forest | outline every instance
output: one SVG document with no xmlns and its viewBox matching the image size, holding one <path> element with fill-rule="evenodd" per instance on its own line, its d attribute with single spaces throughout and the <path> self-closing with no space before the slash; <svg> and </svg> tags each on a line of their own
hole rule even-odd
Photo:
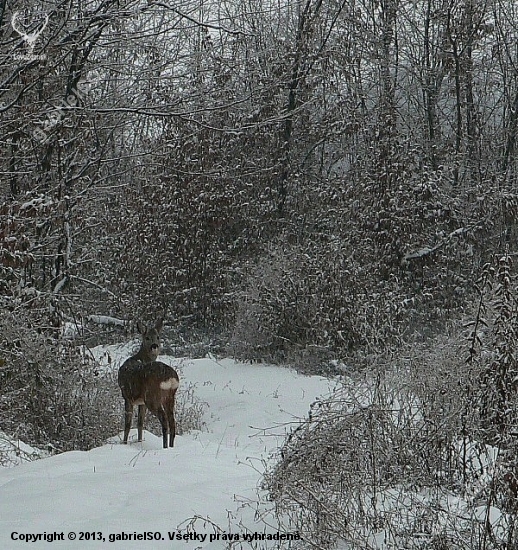
<svg viewBox="0 0 518 550">
<path fill-rule="evenodd" d="M 409 484 L 466 490 L 472 465 L 466 458 L 474 444 L 499 449 L 499 475 L 477 491 L 512 517 L 503 542 L 486 526 L 477 546 L 436 538 L 433 548 L 516 548 L 515 515 L 518 505 L 517 420 L 518 340 L 516 260 L 518 200 L 518 3 L 509 0 L 0 0 L 0 430 L 35 444 L 50 444 L 59 450 L 92 448 L 121 426 L 115 388 L 99 389 L 88 346 L 126 339 L 135 320 L 153 321 L 165 311 L 171 348 L 214 353 L 244 361 L 286 364 L 308 373 L 334 373 L 342 363 L 372 390 L 371 404 L 343 417 L 331 402 L 312 412 L 317 419 L 292 435 L 265 483 L 282 508 L 303 507 L 305 525 L 315 525 L 313 548 L 323 547 L 316 533 L 345 526 L 338 516 L 350 505 L 336 488 L 339 464 L 352 464 L 360 477 L 344 481 L 350 486 Z M 320 459 L 322 469 L 303 495 L 291 493 L 299 477 Z M 343 437 L 372 445 L 354 457 L 332 442 Z M 405 412 L 396 431 L 390 413 L 396 400 Z M 337 401 L 355 401 L 349 387 Z M 378 526 L 386 520 L 375 514 L 366 521 Z M 413 411 L 416 400 L 422 404 L 418 423 Z M 83 395 L 70 395 L 69 387 L 80 385 Z M 324 510 L 320 494 L 334 495 Z M 99 419 L 99 408 L 117 411 Z M 325 441 L 326 445 L 312 446 L 307 439 Z"/>
</svg>

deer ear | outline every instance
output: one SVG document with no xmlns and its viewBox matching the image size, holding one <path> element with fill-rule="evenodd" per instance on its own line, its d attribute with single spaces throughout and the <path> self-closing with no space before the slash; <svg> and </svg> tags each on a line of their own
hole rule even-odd
<svg viewBox="0 0 518 550">
<path fill-rule="evenodd" d="M 142 324 L 140 320 L 137 320 L 136 325 L 136 327 L 140 334 L 144 335 L 146 331 L 146 329 L 145 325 Z"/>
<path fill-rule="evenodd" d="M 159 332 L 162 330 L 164 319 L 164 317 L 163 316 L 158 319 L 156 324 L 155 327 L 158 332 Z"/>
</svg>

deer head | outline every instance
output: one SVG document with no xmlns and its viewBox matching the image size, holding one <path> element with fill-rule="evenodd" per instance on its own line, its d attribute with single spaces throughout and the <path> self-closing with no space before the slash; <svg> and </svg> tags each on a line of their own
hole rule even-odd
<svg viewBox="0 0 518 550">
<path fill-rule="evenodd" d="M 160 351 L 160 335 L 162 328 L 164 319 L 160 318 L 154 326 L 148 328 L 139 321 L 137 323 L 137 328 L 141 335 L 142 339 L 140 348 L 137 354 L 133 356 L 133 359 L 141 361 L 144 363 L 149 363 L 156 360 Z"/>
</svg>

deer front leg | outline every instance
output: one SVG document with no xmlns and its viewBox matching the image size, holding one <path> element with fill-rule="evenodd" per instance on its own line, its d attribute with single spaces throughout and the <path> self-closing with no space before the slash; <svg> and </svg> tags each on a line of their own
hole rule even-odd
<svg viewBox="0 0 518 550">
<path fill-rule="evenodd" d="M 123 444 L 127 444 L 132 421 L 133 411 L 133 407 L 130 401 L 129 400 L 125 400 L 125 420 L 124 435 Z"/>
<path fill-rule="evenodd" d="M 146 406 L 143 404 L 138 406 L 138 440 L 140 443 L 143 439 L 143 431 L 144 421 L 146 413 Z"/>
</svg>

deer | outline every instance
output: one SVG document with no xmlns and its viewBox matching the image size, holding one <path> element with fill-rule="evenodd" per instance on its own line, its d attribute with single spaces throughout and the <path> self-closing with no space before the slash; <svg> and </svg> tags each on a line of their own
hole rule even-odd
<svg viewBox="0 0 518 550">
<path fill-rule="evenodd" d="M 160 334 L 163 324 L 163 318 L 160 318 L 154 326 L 148 328 L 137 321 L 137 326 L 142 338 L 140 348 L 137 353 L 125 361 L 120 368 L 118 374 L 118 383 L 125 403 L 124 424 L 124 436 L 123 443 L 127 444 L 132 422 L 134 406 L 138 406 L 138 442 L 142 442 L 144 420 L 147 408 L 159 420 L 162 428 L 163 442 L 163 449 L 168 447 L 168 433 L 169 435 L 169 447 L 173 447 L 174 443 L 176 428 L 174 413 L 175 397 L 179 384 L 179 376 L 173 368 L 157 360 L 160 348 Z"/>
</svg>

